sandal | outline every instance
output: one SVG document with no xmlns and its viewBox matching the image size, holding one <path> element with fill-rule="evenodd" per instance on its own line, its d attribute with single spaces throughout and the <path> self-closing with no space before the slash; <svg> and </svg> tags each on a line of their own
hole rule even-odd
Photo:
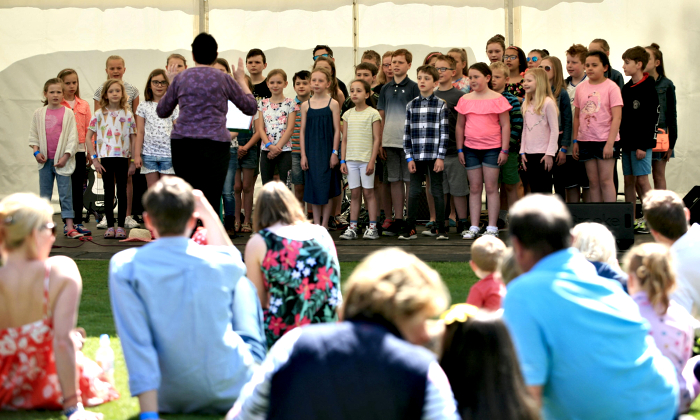
<svg viewBox="0 0 700 420">
<path fill-rule="evenodd" d="M 252 227 L 250 223 L 245 223 L 241 225 L 241 232 L 244 233 L 251 233 L 252 231 Z"/>
<path fill-rule="evenodd" d="M 114 239 L 115 237 L 115 231 L 113 227 L 109 227 L 105 233 L 104 236 L 105 239 Z"/>
<path fill-rule="evenodd" d="M 76 230 L 77 229 L 72 229 L 68 231 L 65 234 L 68 238 L 75 239 L 83 237 L 84 235 Z"/>
<path fill-rule="evenodd" d="M 239 232 L 241 228 L 241 225 L 237 220 L 234 224 L 234 232 Z"/>
<path fill-rule="evenodd" d="M 115 238 L 120 239 L 126 239 L 127 237 L 125 230 L 121 227 L 117 227 L 116 232 Z"/>
</svg>

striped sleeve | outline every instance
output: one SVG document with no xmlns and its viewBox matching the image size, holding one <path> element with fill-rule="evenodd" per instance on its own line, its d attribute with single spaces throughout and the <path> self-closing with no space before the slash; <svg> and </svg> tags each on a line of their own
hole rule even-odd
<svg viewBox="0 0 700 420">
<path fill-rule="evenodd" d="M 523 118 L 521 110 L 521 106 L 520 102 L 517 98 L 513 96 L 511 100 L 509 97 L 509 102 L 513 108 L 512 109 L 509 114 L 510 116 L 511 130 L 510 141 L 511 143 L 520 144 L 521 140 L 523 125 Z"/>
</svg>

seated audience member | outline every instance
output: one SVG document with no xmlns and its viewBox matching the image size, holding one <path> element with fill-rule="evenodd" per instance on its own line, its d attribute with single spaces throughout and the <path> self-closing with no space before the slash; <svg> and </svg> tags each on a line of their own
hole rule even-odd
<svg viewBox="0 0 700 420">
<path fill-rule="evenodd" d="M 526 384 L 541 406 L 544 419 L 673 419 L 678 406 L 678 383 L 673 365 L 656 347 L 648 334 L 649 328 L 634 302 L 621 288 L 598 276 L 594 267 L 575 249 L 570 247 L 572 218 L 564 204 L 558 197 L 533 194 L 518 201 L 510 211 L 509 235 L 518 264 L 524 273 L 509 284 L 504 303 L 504 319 L 512 335 Z"/>
<path fill-rule="evenodd" d="M 48 257 L 55 239 L 56 226 L 52 222 L 53 208 L 47 201 L 32 194 L 13 194 L 0 201 L 0 253 L 2 260 L 0 271 L 0 385 L 0 410 L 26 410 L 31 409 L 62 410 L 68 419 L 102 419 L 102 414 L 84 411 L 81 401 L 76 355 L 77 349 L 71 337 L 71 331 L 75 329 L 82 286 L 81 276 L 74 261 L 64 256 Z"/>
<path fill-rule="evenodd" d="M 467 303 L 486 310 L 495 311 L 501 308 L 501 301 L 506 292 L 506 288 L 501 280 L 497 269 L 501 259 L 506 249 L 505 243 L 497 238 L 488 236 L 484 236 L 477 239 L 471 246 L 471 260 L 469 264 L 474 272 L 480 280 L 471 287 L 467 300 Z"/>
<path fill-rule="evenodd" d="M 643 210 L 648 228 L 656 241 L 670 247 L 671 254 L 674 258 L 674 267 L 676 271 L 677 290 L 672 294 L 672 299 L 682 305 L 688 312 L 693 313 L 693 306 L 700 307 L 700 226 L 696 223 L 689 227 L 690 213 L 679 196 L 675 192 L 664 190 L 652 190 L 644 197 Z"/>
<path fill-rule="evenodd" d="M 291 331 L 277 342 L 253 378 L 245 387 L 226 419 L 325 419 L 330 420 L 383 419 L 459 419 L 449 382 L 433 355 L 419 345 L 428 342 L 427 320 L 445 309 L 449 301 L 449 294 L 438 273 L 414 256 L 395 248 L 388 248 L 372 254 L 359 264 L 348 280 L 344 302 L 339 313 L 344 322 L 308 326 Z"/>
<path fill-rule="evenodd" d="M 245 258 L 248 276 L 256 287 L 264 312 L 264 328 L 268 346 L 272 346 L 284 334 L 297 327 L 312 323 L 335 322 L 337 318 L 337 308 L 342 301 L 340 289 L 340 268 L 333 240 L 325 227 L 312 224 L 306 219 L 303 209 L 291 191 L 282 182 L 271 182 L 264 185 L 257 195 L 253 217 L 254 234 L 246 245 Z"/>
<path fill-rule="evenodd" d="M 458 411 L 463 419 L 485 419 L 534 420 L 539 419 L 538 407 L 525 385 L 511 337 L 503 321 L 496 315 L 479 311 L 476 307 L 468 304 L 457 304 L 441 316 L 445 324 L 445 331 L 442 345 L 444 349 L 439 363 L 446 374 L 458 405 Z"/>
<path fill-rule="evenodd" d="M 612 233 L 606 226 L 598 223 L 585 222 L 576 225 L 572 230 L 573 243 L 572 246 L 580 251 L 583 256 L 594 265 L 599 276 L 620 282 L 626 292 L 627 276 L 620 267 L 617 258 L 617 252 L 615 239 Z"/>
<path fill-rule="evenodd" d="M 498 269 L 501 279 L 506 286 L 513 280 L 522 274 L 517 264 L 512 247 L 508 247 L 504 252 L 501 260 L 499 264 Z"/>
<path fill-rule="evenodd" d="M 694 329 L 699 323 L 681 306 L 671 299 L 670 295 L 675 286 L 675 274 L 671 255 L 667 247 L 653 243 L 646 243 L 634 247 L 625 256 L 625 267 L 629 275 L 628 287 L 632 297 L 639 307 L 640 313 L 649 323 L 651 328 L 649 333 L 664 356 L 671 360 L 675 368 L 679 385 L 680 413 L 687 413 L 700 390 L 700 385 L 693 372 L 698 359 L 691 359 L 695 337 Z"/>
<path fill-rule="evenodd" d="M 119 252 L 110 262 L 109 286 L 112 308 L 129 375 L 129 387 L 132 395 L 138 396 L 142 418 L 157 418 L 157 412 L 225 412 L 236 400 L 243 385 L 252 377 L 253 369 L 264 357 L 266 351 L 262 327 L 262 313 L 254 287 L 245 275 L 245 268 L 239 252 L 232 244 L 218 216 L 201 192 L 177 177 L 168 177 L 160 180 L 143 195 L 144 222 L 158 240 L 143 246 Z M 201 219 L 207 234 L 208 247 L 197 244 L 188 237 L 197 224 L 197 218 Z"/>
</svg>

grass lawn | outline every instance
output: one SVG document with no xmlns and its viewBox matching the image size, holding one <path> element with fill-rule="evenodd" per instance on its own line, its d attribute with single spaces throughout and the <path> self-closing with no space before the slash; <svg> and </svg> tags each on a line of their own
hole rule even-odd
<svg viewBox="0 0 700 420">
<path fill-rule="evenodd" d="M 93 411 L 102 412 L 107 420 L 138 419 L 139 408 L 137 399 L 130 396 L 128 389 L 128 376 L 119 341 L 116 334 L 110 306 L 107 279 L 108 261 L 77 261 L 83 280 L 83 290 L 78 325 L 86 329 L 88 337 L 83 350 L 86 355 L 94 359 L 99 343 L 99 334 L 109 334 L 112 339 L 111 343 L 115 354 L 115 375 L 116 386 L 121 395 L 119 400 L 90 409 Z M 451 292 L 452 302 L 465 302 L 469 289 L 477 280 L 469 265 L 465 263 L 436 262 L 428 264 L 439 272 Z M 48 419 L 62 420 L 66 417 L 57 412 L 27 411 L 25 412 L 2 412 L 0 416 L 3 420 Z M 190 415 L 161 415 L 165 419 L 191 420 L 204 419 L 209 420 L 216 419 L 218 416 Z M 358 263 L 348 262 L 341 264 L 342 281 L 344 282 Z M 700 419 L 700 399 L 693 406 L 691 413 L 695 418 Z"/>
</svg>

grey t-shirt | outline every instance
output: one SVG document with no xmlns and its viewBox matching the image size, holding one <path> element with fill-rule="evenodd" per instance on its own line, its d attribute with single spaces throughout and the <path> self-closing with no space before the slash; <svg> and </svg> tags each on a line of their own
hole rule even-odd
<svg viewBox="0 0 700 420">
<path fill-rule="evenodd" d="M 386 147 L 403 148 L 403 141 L 404 129 L 406 118 L 406 107 L 409 102 L 420 95 L 417 83 L 406 77 L 402 82 L 398 84 L 393 80 L 383 86 L 379 98 L 377 105 L 377 109 L 384 112 L 384 129 L 382 139 L 382 146 Z"/>
</svg>

